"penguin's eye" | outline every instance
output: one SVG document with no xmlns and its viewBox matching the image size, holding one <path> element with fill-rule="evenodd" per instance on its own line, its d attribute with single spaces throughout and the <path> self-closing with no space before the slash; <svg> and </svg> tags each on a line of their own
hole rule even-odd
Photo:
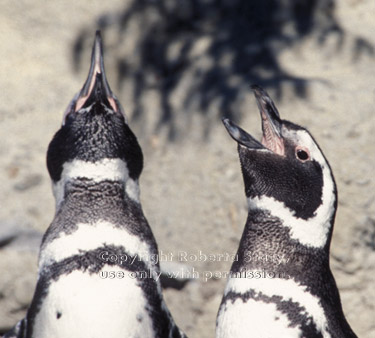
<svg viewBox="0 0 375 338">
<path fill-rule="evenodd" d="M 302 162 L 304 162 L 310 159 L 310 155 L 308 149 L 307 149 L 303 147 L 297 147 L 296 150 L 296 155 L 297 159 L 298 159 Z"/>
</svg>

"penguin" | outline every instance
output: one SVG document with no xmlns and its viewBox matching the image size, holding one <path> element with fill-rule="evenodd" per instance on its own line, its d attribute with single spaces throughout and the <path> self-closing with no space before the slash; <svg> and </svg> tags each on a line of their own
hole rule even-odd
<svg viewBox="0 0 375 338">
<path fill-rule="evenodd" d="M 163 299 L 161 285 L 157 243 L 141 208 L 138 182 L 143 166 L 142 150 L 128 124 L 128 120 L 120 103 L 109 87 L 104 69 L 102 39 L 98 30 L 92 50 L 91 64 L 87 80 L 81 90 L 74 98 L 64 114 L 62 125 L 50 142 L 47 153 L 47 167 L 51 178 L 56 205 L 56 212 L 53 220 L 43 237 L 39 257 L 37 286 L 26 316 L 5 337 L 49 338 L 150 337 L 171 338 L 186 337 L 175 323 Z"/>
<path fill-rule="evenodd" d="M 337 204 L 337 190 L 331 168 L 321 149 L 308 130 L 296 124 L 281 119 L 277 108 L 265 90 L 254 84 L 253 89 L 261 116 L 263 136 L 260 142 L 230 120 L 224 117 L 223 122 L 229 134 L 238 144 L 238 150 L 248 207 L 248 215 L 235 260 L 232 265 L 217 316 L 216 325 L 216 338 L 263 337 L 267 338 L 278 337 L 330 337 L 334 338 L 356 337 L 344 316 L 339 294 L 329 263 L 329 252 Z"/>
</svg>

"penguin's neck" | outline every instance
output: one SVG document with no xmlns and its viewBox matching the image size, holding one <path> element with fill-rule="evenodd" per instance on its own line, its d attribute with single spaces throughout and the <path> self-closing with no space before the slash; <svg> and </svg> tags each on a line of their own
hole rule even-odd
<svg viewBox="0 0 375 338">
<path fill-rule="evenodd" d="M 232 269 L 233 272 L 256 270 L 262 270 L 274 272 L 285 272 L 295 274 L 298 270 L 302 271 L 309 267 L 314 260 L 314 265 L 321 265 L 328 266 L 328 247 L 318 248 L 309 247 L 292 238 L 290 234 L 291 230 L 283 224 L 279 218 L 264 210 L 250 208 L 244 231 L 242 236 L 237 254 L 238 260 L 233 264 Z"/>
<path fill-rule="evenodd" d="M 126 162 L 120 159 L 104 159 L 94 162 L 90 162 L 79 160 L 75 160 L 64 163 L 60 180 L 53 183 L 53 191 L 56 202 L 56 210 L 59 210 L 62 205 L 69 199 L 78 197 L 88 205 L 101 203 L 110 197 L 111 200 L 130 200 L 139 204 L 139 189 L 138 180 L 130 177 Z"/>
</svg>

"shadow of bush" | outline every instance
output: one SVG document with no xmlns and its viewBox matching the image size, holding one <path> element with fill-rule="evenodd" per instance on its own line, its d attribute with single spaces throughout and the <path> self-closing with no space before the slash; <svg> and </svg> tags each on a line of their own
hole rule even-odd
<svg viewBox="0 0 375 338">
<path fill-rule="evenodd" d="M 119 88 L 128 80 L 133 81 L 134 119 L 143 119 L 145 114 L 142 102 L 145 91 L 149 89 L 157 90 L 160 97 L 160 116 L 156 130 L 167 124 L 169 132 L 169 137 L 172 141 L 177 135 L 176 125 L 176 109 L 190 115 L 196 112 L 206 115 L 211 105 L 216 102 L 215 109 L 230 118 L 237 120 L 241 118 L 239 110 L 234 108 L 233 102 L 238 101 L 242 93 L 249 91 L 249 85 L 255 83 L 267 88 L 273 88 L 277 98 L 282 96 L 283 84 L 288 83 L 293 86 L 295 94 L 301 97 L 306 96 L 309 80 L 291 75 L 279 64 L 278 57 L 281 50 L 292 47 L 313 32 L 322 46 L 332 34 L 336 36 L 336 50 L 339 54 L 345 37 L 345 33 L 335 17 L 335 0 L 266 0 L 262 1 L 236 0 L 181 0 L 177 1 L 165 0 L 130 0 L 120 13 L 103 14 L 95 24 L 105 35 L 107 30 L 116 27 L 116 40 L 112 48 L 120 48 L 127 39 L 137 39 L 131 56 L 119 53 L 116 63 L 118 77 L 117 82 Z M 92 39 L 93 29 L 84 28 L 78 35 L 72 49 L 75 69 L 79 69 L 83 49 L 86 39 Z M 374 54 L 374 48 L 365 39 L 357 38 L 353 47 L 354 53 L 353 59 L 358 60 L 362 53 Z M 181 102 L 177 109 L 172 103 L 177 88 L 183 84 L 179 94 Z M 137 30 L 132 29 L 136 21 L 139 26 Z"/>
</svg>

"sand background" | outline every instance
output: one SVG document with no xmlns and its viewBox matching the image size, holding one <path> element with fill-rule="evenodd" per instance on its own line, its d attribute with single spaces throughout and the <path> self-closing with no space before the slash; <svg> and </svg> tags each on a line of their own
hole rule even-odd
<svg viewBox="0 0 375 338">
<path fill-rule="evenodd" d="M 375 337 L 375 205 L 374 201 L 375 87 L 375 2 L 368 0 L 318 1 L 319 6 L 310 9 L 313 23 L 306 31 L 296 33 L 295 22 L 287 5 L 279 14 L 281 36 L 272 32 L 264 38 L 250 30 L 240 42 L 232 45 L 224 22 L 199 18 L 197 26 L 190 25 L 195 19 L 191 3 L 164 1 L 166 14 L 157 7 L 158 1 L 126 1 L 62 1 L 58 2 L 5 0 L 0 3 L 0 103 L 0 332 L 5 331 L 23 317 L 32 296 L 36 280 L 38 247 L 41 236 L 54 216 L 54 203 L 44 159 L 48 143 L 59 127 L 64 110 L 87 76 L 90 52 L 95 30 L 101 27 L 104 39 L 106 68 L 110 85 L 122 103 L 145 155 L 145 167 L 140 181 L 142 205 L 161 250 L 201 273 L 201 278 L 188 283 L 180 290 L 169 288 L 165 290 L 165 298 L 178 324 L 191 337 L 213 337 L 216 315 L 225 283 L 223 278 L 204 279 L 204 272 L 224 272 L 230 269 L 231 261 L 219 260 L 219 253 L 235 254 L 246 218 L 246 204 L 235 143 L 227 134 L 220 121 L 221 116 L 228 115 L 257 138 L 261 132 L 259 114 L 249 84 L 258 82 L 269 91 L 283 117 L 308 128 L 320 144 L 333 169 L 339 190 L 339 203 L 331 251 L 331 264 L 341 294 L 345 315 L 359 337 Z M 165 18 L 189 24 L 183 30 L 165 30 Z M 196 255 L 211 254 L 218 258 L 212 262 L 193 256 L 186 262 L 181 261 L 181 252 Z M 271 54 L 276 67 L 252 57 Z M 216 49 L 210 48 L 220 39 L 230 41 Z"/>
</svg>

